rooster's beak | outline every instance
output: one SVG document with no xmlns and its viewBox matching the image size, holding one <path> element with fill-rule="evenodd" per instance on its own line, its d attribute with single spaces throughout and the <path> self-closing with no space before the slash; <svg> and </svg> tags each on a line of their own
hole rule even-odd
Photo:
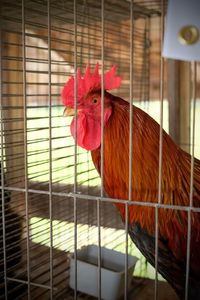
<svg viewBox="0 0 200 300">
<path fill-rule="evenodd" d="M 74 108 L 66 107 L 63 113 L 63 116 L 74 116 L 75 115 L 75 111 Z"/>
</svg>

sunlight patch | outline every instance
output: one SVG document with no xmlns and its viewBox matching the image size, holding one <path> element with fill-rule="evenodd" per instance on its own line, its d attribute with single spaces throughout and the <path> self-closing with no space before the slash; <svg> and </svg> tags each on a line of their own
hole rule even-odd
<svg viewBox="0 0 200 300">
<path fill-rule="evenodd" d="M 50 220 L 37 217 L 30 218 L 30 237 L 33 242 L 41 245 L 50 247 L 51 241 L 51 231 L 52 233 L 52 240 L 53 248 L 63 251 L 74 253 L 74 245 L 75 227 L 73 222 L 54 220 L 52 222 L 52 230 Z M 106 248 L 125 253 L 125 238 L 126 240 L 125 230 L 118 230 L 114 228 L 109 228 L 101 226 L 101 246 Z M 91 226 L 87 224 L 82 224 L 78 223 L 77 226 L 77 249 L 79 249 L 83 246 L 85 246 L 93 244 L 98 246 L 98 226 Z M 145 264 L 145 259 L 128 236 L 128 254 L 135 256 L 139 258 L 134 273 L 135 276 L 146 277 L 154 279 L 155 277 L 155 271 L 153 267 L 149 264 Z M 160 280 L 164 280 L 159 274 L 158 279 Z"/>
</svg>

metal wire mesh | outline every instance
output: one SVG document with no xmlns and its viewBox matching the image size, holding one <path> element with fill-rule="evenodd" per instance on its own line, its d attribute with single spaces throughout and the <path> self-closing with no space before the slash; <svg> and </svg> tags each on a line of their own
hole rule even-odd
<svg viewBox="0 0 200 300">
<path fill-rule="evenodd" d="M 125 253 L 125 285 L 124 300 L 134 296 L 138 298 L 137 292 L 141 290 L 141 282 L 134 281 L 131 292 L 128 291 L 127 274 L 127 254 L 133 253 L 141 258 L 136 267 L 135 275 L 148 277 L 150 273 L 155 281 L 155 291 L 152 285 L 150 297 L 158 298 L 162 294 L 160 278 L 152 270 L 147 273 L 145 260 L 128 237 L 128 208 L 133 205 L 153 207 L 157 213 L 155 222 L 157 227 L 156 243 L 158 239 L 159 208 L 182 210 L 188 212 L 188 248 L 186 289 L 188 289 L 189 257 L 191 226 L 191 213 L 200 210 L 192 205 L 193 165 L 191 161 L 191 189 L 189 206 L 165 205 L 162 202 L 161 180 L 162 176 L 162 129 L 160 133 L 160 171 L 159 198 L 157 203 L 146 203 L 138 201 L 131 201 L 131 179 L 134 175 L 130 170 L 129 179 L 129 195 L 127 199 L 114 199 L 106 196 L 103 189 L 103 176 L 101 181 L 91 161 L 90 154 L 78 147 L 71 137 L 69 126 L 71 120 L 64 119 L 60 93 L 68 77 L 76 73 L 78 65 L 83 70 L 89 61 L 93 68 L 97 61 L 102 61 L 102 71 L 107 69 L 115 63 L 123 77 L 123 85 L 114 93 L 130 102 L 130 108 L 133 101 L 149 110 L 151 103 L 162 103 L 159 115 L 161 127 L 165 113 L 163 103 L 166 97 L 166 63 L 161 57 L 163 27 L 166 2 L 138 0 L 130 1 L 114 1 L 110 0 L 100 1 L 87 0 L 83 1 L 25 0 L 18 2 L 11 0 L 1 1 L 1 57 L 0 61 L 1 73 L 1 179 L 0 260 L 0 299 L 85 299 L 90 297 L 77 291 L 77 265 L 75 275 L 75 292 L 69 286 L 69 254 L 73 253 L 77 263 L 77 250 L 86 245 L 95 244 L 99 247 L 98 258 L 98 296 L 101 300 L 101 245 Z M 126 219 L 124 225 L 113 203 L 126 203 Z M 191 146 L 192 158 L 195 154 L 195 106 L 193 106 L 192 140 L 187 141 Z M 196 63 L 193 69 L 193 102 L 197 97 L 198 73 Z M 130 167 L 132 163 L 131 155 L 132 151 L 131 139 L 134 128 L 130 126 L 130 157 Z M 167 294 L 172 300 L 177 298 L 168 287 Z M 155 244 L 156 260 L 158 257 L 158 245 Z M 103 174 L 103 162 L 100 170 Z M 129 117 L 132 119 L 132 109 Z M 102 138 L 104 134 L 102 125 Z"/>
</svg>

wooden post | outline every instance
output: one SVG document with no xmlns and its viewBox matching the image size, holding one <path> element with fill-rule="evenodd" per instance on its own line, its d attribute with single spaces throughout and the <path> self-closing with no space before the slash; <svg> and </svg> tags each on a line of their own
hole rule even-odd
<svg viewBox="0 0 200 300">
<path fill-rule="evenodd" d="M 190 152 L 190 130 L 191 124 L 190 126 L 191 117 L 190 119 L 191 107 L 190 108 L 191 100 L 191 66 L 189 62 L 180 62 L 180 84 L 179 88 L 180 98 L 180 145 L 185 151 Z"/>
<path fill-rule="evenodd" d="M 190 99 L 191 97 L 190 92 L 191 76 L 190 63 L 186 62 L 173 60 L 169 59 L 168 62 L 168 76 L 167 95 L 169 102 L 169 133 L 175 142 L 184 150 L 188 152 L 190 151 Z"/>
</svg>

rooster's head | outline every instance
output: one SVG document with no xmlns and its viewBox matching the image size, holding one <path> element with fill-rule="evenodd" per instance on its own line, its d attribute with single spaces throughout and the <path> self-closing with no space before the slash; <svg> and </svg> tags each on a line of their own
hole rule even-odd
<svg viewBox="0 0 200 300">
<path fill-rule="evenodd" d="M 77 71 L 76 86 L 76 100 L 75 97 L 75 91 L 74 93 L 75 81 L 74 76 L 71 76 L 64 86 L 62 93 L 62 102 L 66 107 L 64 113 L 65 116 L 75 116 L 75 111 L 74 107 L 75 105 L 75 101 L 77 101 L 77 144 L 87 150 L 92 150 L 96 149 L 100 146 L 101 142 L 101 101 L 102 103 L 101 88 L 102 78 L 99 72 L 99 65 L 97 62 L 93 75 L 90 71 L 89 65 L 87 65 L 84 76 L 82 76 L 79 67 Z M 112 112 L 111 100 L 108 93 L 105 91 L 114 89 L 120 86 L 121 82 L 121 77 L 116 75 L 116 64 L 111 69 L 104 74 L 104 91 L 105 89 L 104 98 L 104 127 L 107 122 Z M 75 124 L 74 117 L 70 127 L 72 136 L 75 136 Z"/>
</svg>

